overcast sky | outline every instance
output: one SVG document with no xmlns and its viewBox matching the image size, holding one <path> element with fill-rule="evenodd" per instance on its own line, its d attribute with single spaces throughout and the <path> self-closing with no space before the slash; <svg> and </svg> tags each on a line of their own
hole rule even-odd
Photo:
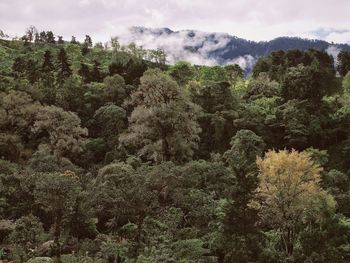
<svg viewBox="0 0 350 263">
<path fill-rule="evenodd" d="M 95 41 L 107 41 L 112 36 L 123 34 L 128 27 L 133 26 L 158 27 L 167 27 L 174 30 L 191 29 L 213 32 L 224 32 L 251 40 L 269 40 L 278 36 L 296 36 L 322 39 L 339 43 L 350 43 L 350 0 L 0 0 L 0 29 L 12 36 L 21 36 L 29 25 L 34 25 L 40 30 L 51 30 L 58 35 L 62 35 L 68 40 L 72 34 L 79 38 L 89 33 Z"/>
</svg>

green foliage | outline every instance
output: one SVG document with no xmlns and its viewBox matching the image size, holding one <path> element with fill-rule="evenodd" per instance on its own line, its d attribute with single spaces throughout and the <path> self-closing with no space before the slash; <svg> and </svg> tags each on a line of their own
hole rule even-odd
<svg viewBox="0 0 350 263">
<path fill-rule="evenodd" d="M 151 160 L 157 163 L 164 161 L 168 161 L 183 162 L 188 160 L 192 157 L 198 141 L 200 129 L 196 121 L 198 108 L 189 101 L 185 93 L 174 80 L 159 70 L 148 70 L 141 79 L 141 84 L 138 89 L 132 95 L 132 102 L 135 107 L 129 120 L 130 124 L 127 132 L 121 136 L 121 143 L 127 146 L 134 148 L 139 156 L 147 160 Z"/>
<path fill-rule="evenodd" d="M 110 43 L 93 45 L 89 34 L 81 44 L 73 36 L 70 42 L 50 31 L 39 31 L 31 25 L 22 38 L 10 40 L 0 34 L 0 48 L 0 261 L 33 262 L 125 263 L 138 262 L 226 263 L 237 262 L 343 262 L 350 254 L 350 194 L 349 190 L 350 114 L 348 51 L 339 52 L 337 75 L 331 58 L 325 51 L 311 50 L 306 51 L 292 50 L 275 52 L 259 59 L 250 78 L 244 80 L 244 71 L 237 65 L 215 66 L 198 66 L 182 61 L 166 66 L 166 54 L 161 50 L 147 50 L 132 43 L 123 47 L 115 37 Z"/>
</svg>

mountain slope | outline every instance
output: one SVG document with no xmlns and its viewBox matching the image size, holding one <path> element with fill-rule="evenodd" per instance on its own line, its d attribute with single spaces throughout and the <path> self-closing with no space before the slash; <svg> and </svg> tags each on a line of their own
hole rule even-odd
<svg viewBox="0 0 350 263">
<path fill-rule="evenodd" d="M 168 56 L 168 62 L 173 63 L 179 60 L 185 60 L 195 64 L 199 64 L 210 65 L 238 63 L 245 71 L 250 71 L 257 58 L 264 56 L 274 51 L 281 50 L 295 49 L 306 50 L 312 48 L 325 50 L 336 57 L 337 53 L 343 49 L 350 50 L 350 46 L 345 44 L 335 44 L 320 40 L 312 40 L 293 37 L 281 37 L 268 41 L 254 42 L 223 33 L 212 33 L 190 30 L 173 31 L 168 28 L 157 28 L 131 27 L 128 33 L 119 36 L 120 41 L 124 44 L 133 42 L 148 49 L 152 49 L 161 48 L 165 50 Z"/>
</svg>

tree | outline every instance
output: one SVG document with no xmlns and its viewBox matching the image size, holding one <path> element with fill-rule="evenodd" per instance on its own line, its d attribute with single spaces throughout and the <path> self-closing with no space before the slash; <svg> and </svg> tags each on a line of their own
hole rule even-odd
<svg viewBox="0 0 350 263">
<path fill-rule="evenodd" d="M 311 161 L 309 154 L 302 152 L 282 150 L 278 152 L 274 151 L 270 151 L 266 153 L 264 158 L 258 158 L 257 163 L 259 170 L 259 186 L 251 205 L 258 210 L 260 224 L 268 229 L 276 231 L 280 238 L 281 249 L 289 259 L 293 258 L 295 248 L 301 232 L 308 223 L 313 222 L 321 223 L 325 217 L 327 211 L 334 211 L 335 207 L 335 200 L 319 186 L 321 167 Z"/>
<path fill-rule="evenodd" d="M 26 142 L 28 142 L 30 137 L 30 128 L 35 121 L 37 112 L 41 109 L 41 104 L 33 100 L 31 96 L 24 92 L 11 90 L 7 93 L 0 93 L 0 156 L 9 160 L 19 161 L 20 158 L 26 158 L 26 149 L 27 147 Z"/>
<path fill-rule="evenodd" d="M 127 90 L 125 82 L 123 77 L 117 74 L 114 74 L 116 75 L 106 77 L 103 82 L 105 86 L 105 101 L 114 103 L 121 106 L 126 98 L 128 94 L 127 95 Z"/>
<path fill-rule="evenodd" d="M 68 61 L 67 55 L 64 48 L 61 48 L 57 56 L 57 69 L 58 67 L 57 74 L 57 81 L 59 84 L 59 86 L 62 86 L 65 80 L 72 75 L 72 70 L 70 69 L 70 65 Z"/>
<path fill-rule="evenodd" d="M 191 81 L 187 84 L 192 102 L 201 106 L 203 113 L 199 116 L 198 121 L 202 130 L 198 152 L 198 156 L 202 158 L 207 158 L 211 152 L 217 152 L 222 153 L 228 149 L 229 147 L 230 140 L 235 133 L 234 120 L 237 116 L 237 106 L 238 102 L 228 82 L 219 82 L 207 81 L 202 84 L 196 81 Z"/>
<path fill-rule="evenodd" d="M 129 120 L 130 125 L 127 133 L 120 136 L 121 143 L 136 150 L 137 154 L 141 157 L 147 160 L 151 160 L 157 163 L 164 161 L 169 161 L 182 162 L 191 158 L 197 146 L 200 129 L 197 122 L 197 107 L 191 103 L 186 95 L 176 82 L 167 75 L 158 70 L 148 70 L 141 79 L 141 84 L 137 91 L 132 94 L 132 103 L 135 107 Z"/>
<path fill-rule="evenodd" d="M 90 75 L 91 81 L 96 82 L 101 82 L 103 78 L 103 77 L 100 71 L 100 66 L 101 64 L 97 61 L 95 59 L 94 64 L 94 65 L 91 72 L 90 71 Z"/>
<path fill-rule="evenodd" d="M 84 138 L 87 134 L 87 129 L 81 128 L 80 124 L 81 122 L 79 118 L 76 114 L 71 112 L 67 112 L 55 106 L 46 106 L 39 110 L 36 117 L 36 120 L 32 128 L 32 132 L 38 134 L 47 134 L 48 138 L 47 142 L 50 147 L 52 153 L 59 159 L 63 156 L 66 155 L 81 151 L 84 143 Z"/>
<path fill-rule="evenodd" d="M 12 66 L 12 70 L 14 74 L 17 78 L 23 77 L 25 73 L 26 69 L 26 61 L 21 57 L 17 57 L 14 62 Z"/>
<path fill-rule="evenodd" d="M 280 95 L 280 88 L 278 82 L 274 81 L 271 81 L 267 74 L 265 72 L 261 72 L 257 78 L 250 81 L 245 95 L 244 94 L 244 98 L 251 100 L 254 100 L 258 98 L 265 97 L 271 97 Z"/>
<path fill-rule="evenodd" d="M 44 55 L 44 59 L 43 63 L 41 67 L 41 78 L 43 86 L 43 89 L 45 97 L 46 102 L 50 104 L 54 103 L 55 99 L 55 95 L 54 76 L 54 65 L 52 59 L 52 55 L 50 51 L 46 50 Z"/>
<path fill-rule="evenodd" d="M 228 81 L 229 79 L 230 83 L 236 83 L 236 82 L 244 77 L 244 72 L 242 68 L 237 64 L 230 64 L 232 65 L 228 65 L 224 66 L 224 68 L 228 76 Z"/>
<path fill-rule="evenodd" d="M 85 64 L 83 63 L 82 62 L 79 70 L 78 73 L 82 78 L 84 83 L 88 83 L 91 82 L 91 77 L 89 67 Z"/>
<path fill-rule="evenodd" d="M 71 39 L 70 43 L 73 44 L 78 44 L 78 43 L 75 36 L 72 36 Z"/>
<path fill-rule="evenodd" d="M 61 45 L 64 44 L 63 36 L 58 36 L 57 44 Z"/>
<path fill-rule="evenodd" d="M 350 71 L 348 72 L 347 72 L 343 79 L 342 83 L 343 87 L 343 92 L 346 94 L 350 95 Z"/>
<path fill-rule="evenodd" d="M 86 45 L 88 47 L 92 47 L 92 40 L 90 36 L 88 35 L 85 36 L 84 45 Z"/>
<path fill-rule="evenodd" d="M 81 190 L 78 177 L 72 171 L 67 171 L 64 173 L 57 173 L 39 174 L 36 183 L 34 194 L 37 203 L 42 206 L 43 209 L 52 214 L 54 225 L 54 241 L 53 254 L 57 259 L 59 263 L 60 261 L 61 249 L 60 240 L 64 219 L 69 218 L 70 214 L 73 210 L 78 195 Z"/>
<path fill-rule="evenodd" d="M 226 254 L 226 259 L 231 258 L 235 258 L 235 262 L 246 262 L 257 259 L 260 251 L 259 246 L 259 233 L 256 226 L 257 216 L 256 211 L 249 206 L 250 201 L 258 184 L 257 172 L 257 167 L 255 163 L 257 156 L 262 156 L 266 146 L 263 140 L 250 130 L 239 130 L 231 141 L 231 148 L 223 156 L 224 160 L 235 177 L 237 182 L 231 187 L 230 198 L 224 209 L 225 213 L 223 220 L 223 225 L 224 229 L 223 233 L 225 242 L 224 250 Z"/>
<path fill-rule="evenodd" d="M 40 32 L 39 37 L 39 41 L 42 43 L 46 43 L 47 41 L 47 35 L 45 31 L 41 31 L 43 32 Z"/>
<path fill-rule="evenodd" d="M 33 84 L 39 81 L 40 79 L 40 70 L 37 62 L 32 59 L 29 59 L 26 63 L 26 76 L 30 83 Z"/>
<path fill-rule="evenodd" d="M 52 31 L 47 31 L 46 34 L 46 43 L 53 44 L 55 44 L 56 43 L 55 38 L 55 37 Z"/>
<path fill-rule="evenodd" d="M 89 48 L 93 47 L 92 46 L 92 41 L 90 36 L 88 35 L 86 35 L 82 48 L 82 55 L 86 55 L 89 51 Z"/>
<path fill-rule="evenodd" d="M 39 219 L 31 214 L 28 216 L 24 216 L 17 220 L 16 219 L 15 228 L 8 238 L 16 245 L 16 253 L 22 263 L 29 258 L 28 257 L 36 247 L 38 245 L 44 240 L 44 229 L 42 224 Z"/>
<path fill-rule="evenodd" d="M 341 76 L 345 76 L 350 70 L 350 52 L 345 50 L 341 50 L 343 51 L 340 51 L 337 57 L 338 59 L 338 64 L 337 69 L 339 73 Z"/>
<path fill-rule="evenodd" d="M 118 136 L 126 127 L 127 118 L 126 117 L 126 111 L 122 108 L 112 103 L 108 103 L 100 108 L 96 111 L 93 117 L 93 126 L 91 129 L 94 135 L 98 137 L 103 137 L 110 144 L 116 144 Z"/>
<path fill-rule="evenodd" d="M 308 100 L 314 103 L 319 103 L 322 98 L 326 95 L 331 93 L 332 91 L 331 87 L 336 88 L 337 86 L 334 81 L 335 77 L 333 71 L 327 68 L 322 67 L 318 61 L 314 60 L 314 62 L 309 66 L 305 66 L 301 64 L 295 67 L 292 67 L 288 69 L 282 83 L 282 97 L 286 100 L 297 99 L 304 100 Z"/>
<path fill-rule="evenodd" d="M 38 31 L 35 27 L 31 25 L 28 29 L 27 27 L 26 34 L 27 37 L 29 42 L 33 42 L 36 34 L 38 33 Z"/>
<path fill-rule="evenodd" d="M 190 63 L 183 61 L 179 61 L 174 64 L 176 65 L 171 66 L 169 70 L 169 75 L 173 77 L 173 79 L 177 81 L 180 86 L 182 86 L 188 83 L 188 81 L 194 78 L 194 69 L 191 65 Z"/>
</svg>

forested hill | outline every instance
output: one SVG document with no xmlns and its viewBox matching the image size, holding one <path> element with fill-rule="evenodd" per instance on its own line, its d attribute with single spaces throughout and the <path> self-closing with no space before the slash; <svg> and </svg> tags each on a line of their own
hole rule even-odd
<svg viewBox="0 0 350 263">
<path fill-rule="evenodd" d="M 173 31 L 167 28 L 157 28 L 131 27 L 130 32 L 120 36 L 120 40 L 125 43 L 134 42 L 147 48 L 155 49 L 159 47 L 165 50 L 170 61 L 174 62 L 178 60 L 186 60 L 196 64 L 205 64 L 209 65 L 233 63 L 239 64 L 245 71 L 250 72 L 257 58 L 265 56 L 274 51 L 295 49 L 304 50 L 312 48 L 322 50 L 328 50 L 329 53 L 335 55 L 341 50 L 350 50 L 350 46 L 345 44 L 335 44 L 320 40 L 313 40 L 294 37 L 280 37 L 269 41 L 255 42 L 233 36 L 223 33 L 210 33 L 192 30 Z"/>
<path fill-rule="evenodd" d="M 93 42 L 88 34 L 80 44 L 74 37 L 68 41 L 50 31 L 37 32 L 32 26 L 21 39 L 0 40 L 0 262 L 57 263 L 265 263 L 349 263 L 350 242 L 350 52 L 344 50 L 338 54 L 338 67 L 334 68 L 333 58 L 324 51 L 314 49 L 273 52 L 257 61 L 249 79 L 243 79 L 243 71 L 238 65 L 212 66 L 195 65 L 182 61 L 167 66 L 163 50 L 147 50 L 134 44 L 123 46 L 115 38 L 107 45 Z"/>
</svg>

